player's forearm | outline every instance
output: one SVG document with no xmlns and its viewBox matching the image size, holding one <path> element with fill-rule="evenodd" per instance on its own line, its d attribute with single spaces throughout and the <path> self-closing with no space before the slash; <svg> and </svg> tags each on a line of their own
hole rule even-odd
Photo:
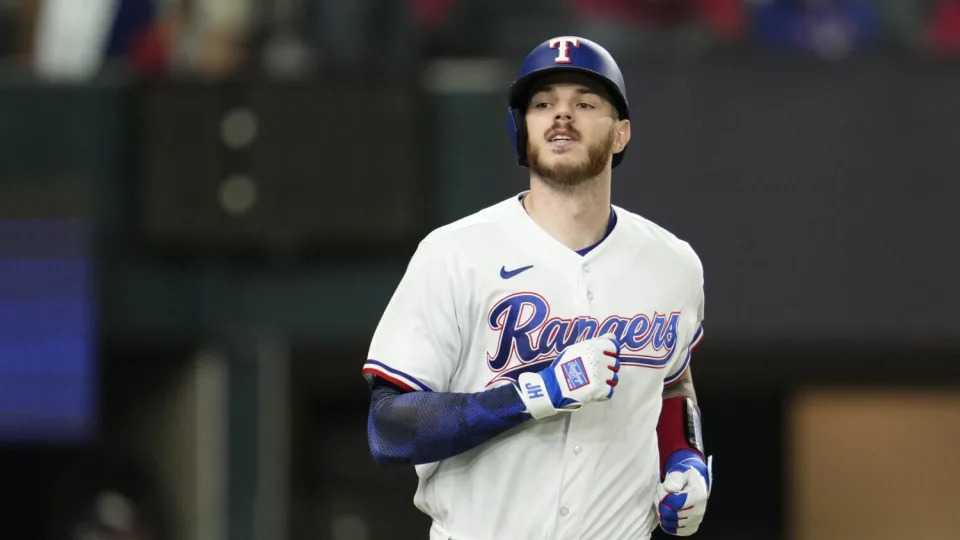
<svg viewBox="0 0 960 540">
<path fill-rule="evenodd" d="M 379 465 L 430 463 L 456 455 L 471 449 L 515 426 L 531 418 L 516 390 L 511 384 L 476 393 L 418 392 L 402 392 L 386 384 L 379 383 L 374 386 L 368 420 L 368 435 L 371 452 Z"/>
<path fill-rule="evenodd" d="M 684 374 L 670 384 L 664 387 L 662 396 L 664 400 L 675 397 L 688 397 L 697 403 L 697 399 L 692 377 L 691 369 L 689 367 Z"/>
<path fill-rule="evenodd" d="M 698 455 L 701 460 L 705 459 L 702 445 L 700 416 L 691 373 L 689 369 L 683 375 L 663 390 L 663 402 L 657 428 L 661 465 L 661 473 L 670 469 L 672 465 L 689 457 L 691 453 Z"/>
</svg>

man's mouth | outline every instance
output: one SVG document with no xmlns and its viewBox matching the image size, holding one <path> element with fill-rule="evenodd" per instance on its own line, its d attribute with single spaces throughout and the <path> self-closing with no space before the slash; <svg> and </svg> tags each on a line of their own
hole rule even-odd
<svg viewBox="0 0 960 540">
<path fill-rule="evenodd" d="M 564 131 L 565 132 L 558 132 L 551 134 L 548 138 L 548 142 L 552 149 L 562 149 L 573 145 L 577 140 L 573 133 Z"/>
</svg>

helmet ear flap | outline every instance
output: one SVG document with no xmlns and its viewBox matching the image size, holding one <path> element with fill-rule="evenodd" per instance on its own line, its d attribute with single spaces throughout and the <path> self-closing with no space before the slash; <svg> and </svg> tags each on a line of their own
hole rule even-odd
<svg viewBox="0 0 960 540">
<path fill-rule="evenodd" d="M 510 132 L 512 136 L 512 142 L 516 152 L 518 166 L 527 166 L 527 134 L 525 116 L 524 112 L 516 108 L 509 108 L 509 121 L 511 125 Z"/>
</svg>

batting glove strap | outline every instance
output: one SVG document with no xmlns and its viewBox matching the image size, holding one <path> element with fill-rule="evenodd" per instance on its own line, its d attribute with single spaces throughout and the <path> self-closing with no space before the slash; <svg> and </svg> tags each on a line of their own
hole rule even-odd
<svg viewBox="0 0 960 540">
<path fill-rule="evenodd" d="M 526 372 L 520 375 L 518 379 L 518 391 L 528 413 L 535 419 L 545 418 L 553 415 L 557 413 L 557 409 L 553 404 L 548 387 L 542 376 L 537 373 Z"/>
<path fill-rule="evenodd" d="M 669 456 L 664 466 L 667 474 L 671 472 L 683 472 L 689 469 L 693 469 L 700 473 L 707 485 L 708 494 L 712 484 L 712 473 L 711 469 L 699 453 L 693 450 L 678 450 Z"/>
</svg>

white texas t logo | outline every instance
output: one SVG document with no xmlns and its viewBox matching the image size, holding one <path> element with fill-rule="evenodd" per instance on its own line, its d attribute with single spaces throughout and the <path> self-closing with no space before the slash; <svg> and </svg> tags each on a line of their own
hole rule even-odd
<svg viewBox="0 0 960 540">
<path fill-rule="evenodd" d="M 580 44 L 578 38 L 560 38 L 552 39 L 549 43 L 550 49 L 559 48 L 559 53 L 555 60 L 555 63 L 564 64 L 571 63 L 572 61 L 568 54 L 571 43 L 574 47 L 579 48 Z"/>
</svg>

